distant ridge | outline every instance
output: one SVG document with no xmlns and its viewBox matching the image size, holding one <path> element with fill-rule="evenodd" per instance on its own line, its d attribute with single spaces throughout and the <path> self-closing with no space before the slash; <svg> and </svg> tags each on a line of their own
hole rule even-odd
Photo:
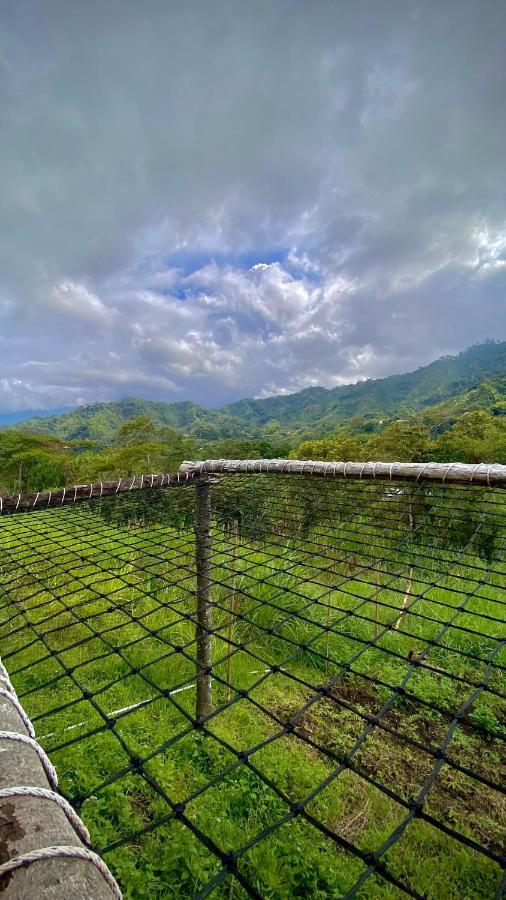
<svg viewBox="0 0 506 900">
<path fill-rule="evenodd" d="M 62 414 L 27 419 L 17 426 L 23 430 L 49 434 L 67 440 L 88 438 L 106 443 L 124 422 L 138 415 L 149 415 L 157 425 L 170 426 L 202 440 L 212 440 L 229 437 L 251 438 L 285 432 L 300 436 L 306 433 L 323 436 L 355 417 L 373 420 L 383 418 L 407 416 L 444 402 L 506 372 L 506 342 L 487 341 L 472 347 L 455 356 L 446 356 L 413 372 L 328 389 L 321 387 L 308 388 L 296 393 L 259 400 L 251 399 L 240 400 L 217 409 L 207 409 L 190 401 L 170 403 L 132 398 L 106 403 L 91 404 Z M 503 381 L 493 389 L 502 392 Z"/>
<path fill-rule="evenodd" d="M 0 413 L 0 427 L 20 422 L 24 420 L 29 420 L 41 417 L 40 412 L 32 409 L 32 410 L 19 411 L 8 413 Z M 67 407 L 60 407 L 44 411 L 43 418 L 59 415 L 73 410 L 73 407 Z"/>
</svg>

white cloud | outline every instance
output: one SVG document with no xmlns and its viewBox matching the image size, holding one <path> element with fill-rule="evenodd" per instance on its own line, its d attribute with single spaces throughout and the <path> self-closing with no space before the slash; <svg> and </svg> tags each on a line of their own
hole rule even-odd
<svg viewBox="0 0 506 900">
<path fill-rule="evenodd" d="M 133 0 L 70 4 L 24 1 L 2 5 L 0 39 L 2 141 L 0 145 L 0 321 L 0 411 L 114 398 L 126 392 L 168 400 L 192 398 L 212 405 L 242 396 L 281 393 L 314 384 L 332 385 L 410 368 L 488 336 L 505 336 L 506 212 L 503 187 L 506 122 L 502 113 L 506 66 L 506 18 L 500 0 L 481 5 L 360 0 L 354 4 L 291 4 L 289 16 L 283 3 L 238 4 L 224 0 L 208 6 L 150 0 L 149 15 Z"/>
<path fill-rule="evenodd" d="M 96 324 L 111 323 L 117 313 L 115 308 L 105 306 L 98 296 L 81 284 L 68 280 L 55 284 L 48 294 L 48 305 L 57 312 L 78 319 L 88 320 Z"/>
</svg>

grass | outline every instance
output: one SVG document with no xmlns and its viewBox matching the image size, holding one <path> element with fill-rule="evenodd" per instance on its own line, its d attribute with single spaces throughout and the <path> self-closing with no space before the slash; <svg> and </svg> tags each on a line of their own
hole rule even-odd
<svg viewBox="0 0 506 900">
<path fill-rule="evenodd" d="M 213 713 L 201 730 L 193 728 L 195 693 L 195 586 L 193 534 L 162 516 L 123 523 L 83 507 L 19 516 L 0 522 L 2 585 L 0 649 L 18 694 L 59 774 L 61 791 L 76 805 L 127 898 L 193 897 L 211 884 L 213 896 L 230 900 L 247 896 L 244 881 L 265 898 L 328 897 L 398 898 L 406 895 L 399 885 L 369 871 L 363 854 L 377 853 L 394 881 L 431 900 L 492 897 L 498 886 L 501 869 L 473 844 L 497 854 L 504 842 L 504 796 L 468 773 L 501 784 L 501 669 L 506 657 L 496 652 L 491 672 L 487 662 L 496 651 L 503 569 L 468 550 L 388 537 L 373 538 L 358 519 L 340 530 L 320 525 L 295 542 L 272 529 L 264 541 L 217 530 L 214 543 Z M 236 855 L 236 870 L 228 870 L 212 848 Z M 413 815 L 407 804 L 419 797 L 431 821 Z M 450 733 L 446 762 L 434 755 Z M 425 797 L 424 788 L 436 766 L 439 775 Z M 473 687 L 487 678 L 491 691 Z"/>
</svg>

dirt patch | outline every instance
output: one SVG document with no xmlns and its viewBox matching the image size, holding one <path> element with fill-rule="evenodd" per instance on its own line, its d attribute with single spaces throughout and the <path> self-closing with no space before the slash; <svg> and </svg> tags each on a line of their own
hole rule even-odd
<svg viewBox="0 0 506 900">
<path fill-rule="evenodd" d="M 444 715 L 424 715 L 424 709 L 409 703 L 413 710 L 394 708 L 389 710 L 382 721 L 398 733 L 392 734 L 378 727 L 373 728 L 353 759 L 362 771 L 406 801 L 416 797 L 437 763 L 434 753 L 444 740 L 449 723 Z M 379 697 L 358 683 L 344 682 L 330 691 L 332 696 L 319 699 L 298 717 L 299 707 L 279 703 L 272 711 L 283 724 L 293 723 L 299 746 L 309 756 L 326 756 L 325 750 L 338 754 L 347 754 L 367 726 L 367 722 L 341 703 L 373 716 L 379 709 Z M 429 793 L 424 808 L 436 819 L 495 851 L 500 852 L 506 815 L 506 802 L 501 794 L 445 764 Z M 494 780 L 498 780 L 498 768 L 492 744 L 467 735 L 467 729 L 461 731 L 461 744 L 450 742 L 449 755 L 457 760 L 464 758 L 466 767 Z M 363 781 L 366 792 L 363 804 L 350 816 L 349 831 L 362 830 L 367 818 L 367 783 Z M 311 740 L 323 749 L 317 751 L 303 740 Z M 414 746 L 409 740 L 419 742 L 423 747 Z"/>
</svg>

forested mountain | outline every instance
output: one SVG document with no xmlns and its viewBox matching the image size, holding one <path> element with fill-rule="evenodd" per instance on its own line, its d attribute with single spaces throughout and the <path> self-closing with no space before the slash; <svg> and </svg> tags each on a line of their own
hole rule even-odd
<svg viewBox="0 0 506 900">
<path fill-rule="evenodd" d="M 218 409 L 206 409 L 192 402 L 168 403 L 129 398 L 114 402 L 89 405 L 60 415 L 27 419 L 17 427 L 23 430 L 47 434 L 66 440 L 91 439 L 106 443 L 126 421 L 139 416 L 148 416 L 158 426 L 169 426 L 203 441 L 225 438 L 279 438 L 289 433 L 296 439 L 307 435 L 324 436 L 358 418 L 364 430 L 373 430 L 381 420 L 393 417 L 401 418 L 426 411 L 429 418 L 457 416 L 471 408 L 487 408 L 505 397 L 505 378 L 497 377 L 506 374 L 506 342 L 489 341 L 474 346 L 453 357 L 444 357 L 411 373 L 364 381 L 331 389 L 311 388 L 289 395 L 260 400 L 248 399 L 235 402 Z"/>
<path fill-rule="evenodd" d="M 487 411 L 496 416 L 506 416 L 506 372 L 493 378 L 487 379 L 467 390 L 454 396 L 447 400 L 421 410 L 417 415 L 420 421 L 430 423 L 433 431 L 444 431 L 455 421 L 464 414 L 477 410 Z"/>
<path fill-rule="evenodd" d="M 0 494 L 55 487 L 141 473 L 176 471 L 183 459 L 288 457 L 304 459 L 494 462 L 506 463 L 506 343 L 487 343 L 473 347 L 456 357 L 442 359 L 413 373 L 328 390 L 317 388 L 267 400 L 244 400 L 216 410 L 207 410 L 191 402 L 171 404 L 128 398 L 115 403 L 96 404 L 45 418 L 35 418 L 0 430 Z"/>
</svg>

